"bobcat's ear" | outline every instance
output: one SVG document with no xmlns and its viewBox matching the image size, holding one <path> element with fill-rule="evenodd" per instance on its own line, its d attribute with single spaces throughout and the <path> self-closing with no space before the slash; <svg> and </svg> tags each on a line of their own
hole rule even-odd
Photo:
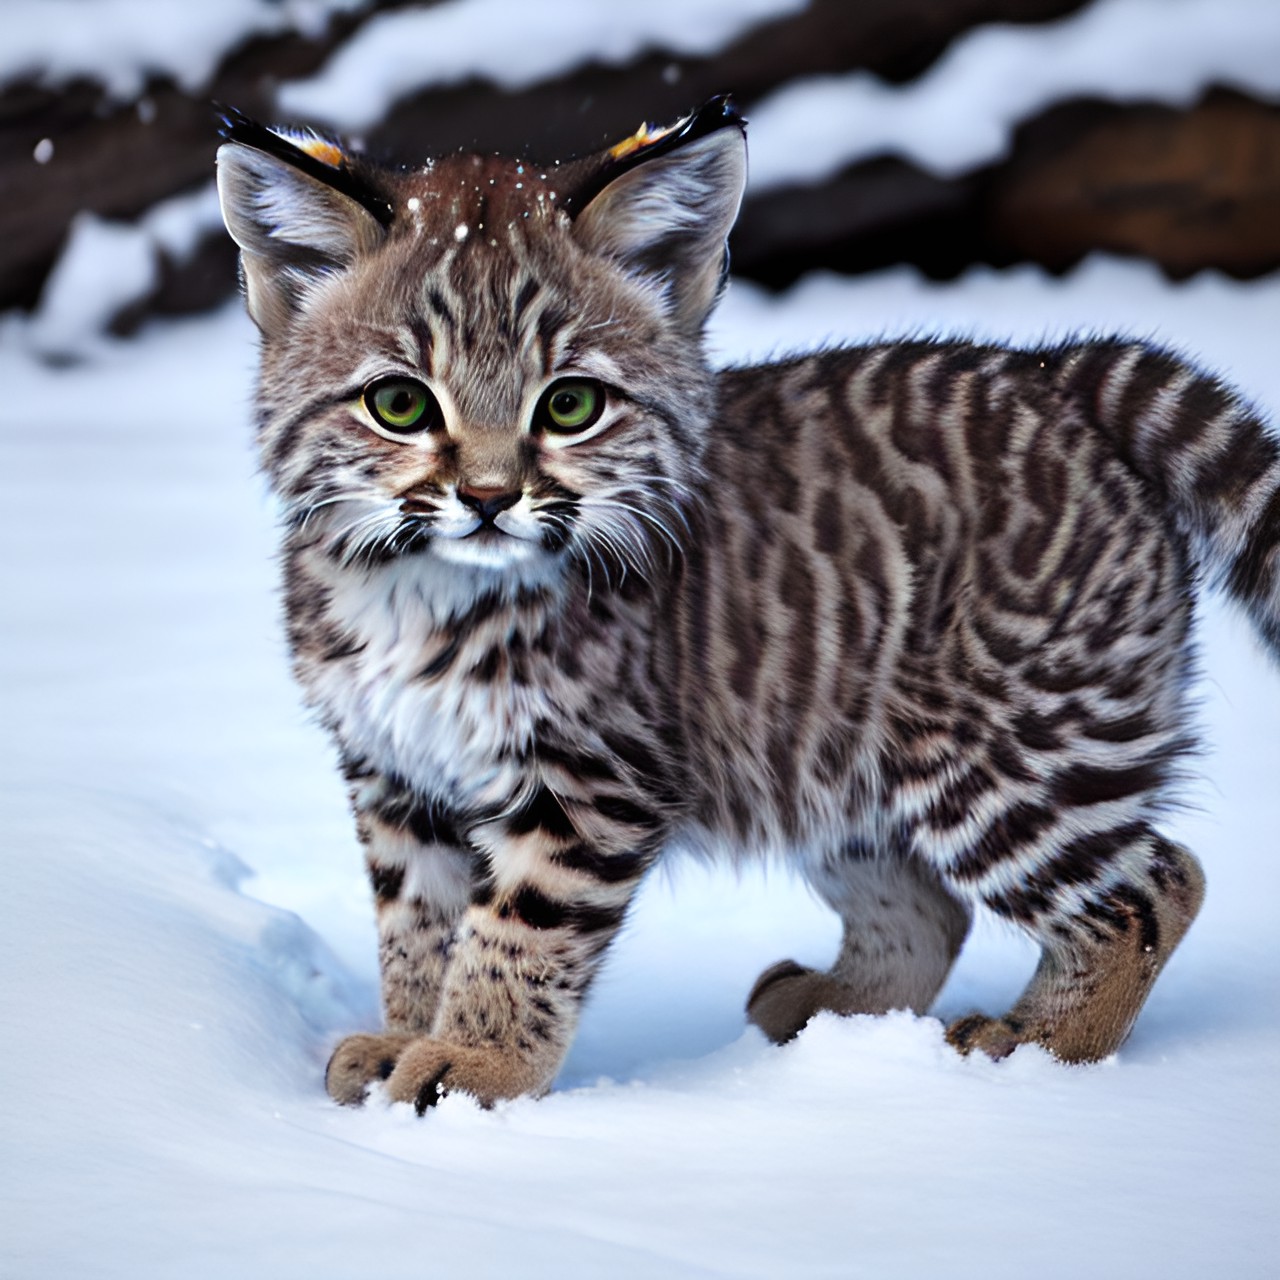
<svg viewBox="0 0 1280 1280">
<path fill-rule="evenodd" d="M 591 251 L 617 259 L 629 267 L 664 283 L 673 318 L 690 334 L 698 334 L 721 291 L 727 272 L 726 238 L 736 218 L 746 180 L 745 122 L 725 97 L 719 97 L 669 129 L 653 132 L 646 127 L 605 153 L 595 179 L 570 197 L 566 205 L 580 242 Z"/>
<path fill-rule="evenodd" d="M 224 115 L 224 143 L 217 153 L 217 181 L 224 223 L 241 250 L 248 311 L 265 335 L 280 333 L 309 289 L 326 275 L 345 268 L 381 243 L 393 211 L 356 173 L 338 145 L 305 135 L 294 138 L 269 130 L 234 112 Z"/>
</svg>

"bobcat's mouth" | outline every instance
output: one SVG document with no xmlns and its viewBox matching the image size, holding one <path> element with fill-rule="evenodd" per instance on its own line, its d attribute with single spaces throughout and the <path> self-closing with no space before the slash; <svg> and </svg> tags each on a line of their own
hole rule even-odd
<svg viewBox="0 0 1280 1280">
<path fill-rule="evenodd" d="M 473 530 L 459 538 L 452 539 L 452 541 L 465 543 L 475 548 L 487 548 L 499 553 L 516 545 L 527 543 L 537 546 L 541 541 L 522 537 L 500 528 L 492 522 L 482 521 Z"/>
<path fill-rule="evenodd" d="M 497 569 L 557 560 L 570 541 L 575 521 L 576 504 L 564 497 L 525 499 L 498 510 L 478 511 L 457 501 L 446 492 L 409 492 L 398 496 L 393 507 L 366 507 L 353 497 L 354 510 L 336 518 L 337 504 L 348 499 L 326 499 L 298 513 L 294 520 L 301 527 L 318 514 L 335 525 L 330 550 L 345 563 L 380 564 L 426 553 L 449 563 Z"/>
<path fill-rule="evenodd" d="M 482 515 L 468 509 L 469 521 L 456 519 L 451 512 L 437 518 L 433 524 L 431 544 L 440 558 L 454 563 L 495 568 L 503 568 L 546 555 L 552 549 L 548 544 L 547 525 L 529 513 L 504 510 Z"/>
<path fill-rule="evenodd" d="M 547 554 L 542 541 L 516 536 L 503 531 L 492 524 L 480 523 L 475 529 L 461 536 L 438 536 L 431 539 L 431 547 L 440 559 L 453 563 L 491 568 L 505 568 Z"/>
</svg>

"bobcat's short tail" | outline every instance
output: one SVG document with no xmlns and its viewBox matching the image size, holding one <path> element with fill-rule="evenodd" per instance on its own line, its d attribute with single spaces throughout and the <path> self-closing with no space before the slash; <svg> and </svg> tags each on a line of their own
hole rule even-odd
<svg viewBox="0 0 1280 1280">
<path fill-rule="evenodd" d="M 1065 351 L 1062 372 L 1067 393 L 1088 406 L 1097 425 L 1113 442 L 1124 461 L 1159 490 L 1181 527 L 1190 535 L 1207 575 L 1245 608 L 1276 658 L 1280 661 L 1280 438 L 1237 393 L 1169 352 L 1139 343 L 1114 341 Z"/>
</svg>

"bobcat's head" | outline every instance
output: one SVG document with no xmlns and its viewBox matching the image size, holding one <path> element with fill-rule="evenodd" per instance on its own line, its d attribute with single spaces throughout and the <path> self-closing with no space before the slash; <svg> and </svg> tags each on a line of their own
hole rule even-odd
<svg viewBox="0 0 1280 1280">
<path fill-rule="evenodd" d="M 557 166 L 463 153 L 404 170 L 381 169 L 316 136 L 270 131 L 237 115 L 228 116 L 217 170 L 225 222 L 241 250 L 247 306 L 262 335 L 259 436 L 265 468 L 297 534 L 313 537 L 338 561 L 368 565 L 420 555 L 517 581 L 560 560 L 645 575 L 680 547 L 699 480 L 700 443 L 713 398 L 701 348 L 702 328 L 724 282 L 726 237 L 738 210 L 745 177 L 744 123 L 721 98 L 669 129 L 640 133 L 596 155 Z"/>
</svg>

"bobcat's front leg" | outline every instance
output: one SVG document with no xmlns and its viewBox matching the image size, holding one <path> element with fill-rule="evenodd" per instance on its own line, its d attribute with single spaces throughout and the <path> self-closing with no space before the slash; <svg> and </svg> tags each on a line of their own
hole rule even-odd
<svg viewBox="0 0 1280 1280">
<path fill-rule="evenodd" d="M 460 922 L 471 898 L 476 853 L 466 850 L 455 822 L 443 808 L 418 796 L 404 782 L 349 763 L 345 770 L 375 900 L 385 1033 L 346 1036 L 332 1055 L 326 1073 L 326 1089 L 336 1101 L 347 1104 L 362 1102 L 371 1081 L 388 1078 L 405 1046 L 434 1025 Z"/>
<path fill-rule="evenodd" d="M 486 1105 L 499 1099 L 544 1092 L 550 1086 L 570 1046 L 584 996 L 606 948 L 616 932 L 651 855 L 637 850 L 655 848 L 653 820 L 638 806 L 619 797 L 571 803 L 539 784 L 529 800 L 513 815 L 474 832 L 477 843 L 487 854 L 490 874 L 477 884 L 459 927 L 432 1032 L 404 1045 L 385 1084 L 392 1099 L 414 1102 L 420 1114 L 448 1090 L 470 1093 Z"/>
</svg>

